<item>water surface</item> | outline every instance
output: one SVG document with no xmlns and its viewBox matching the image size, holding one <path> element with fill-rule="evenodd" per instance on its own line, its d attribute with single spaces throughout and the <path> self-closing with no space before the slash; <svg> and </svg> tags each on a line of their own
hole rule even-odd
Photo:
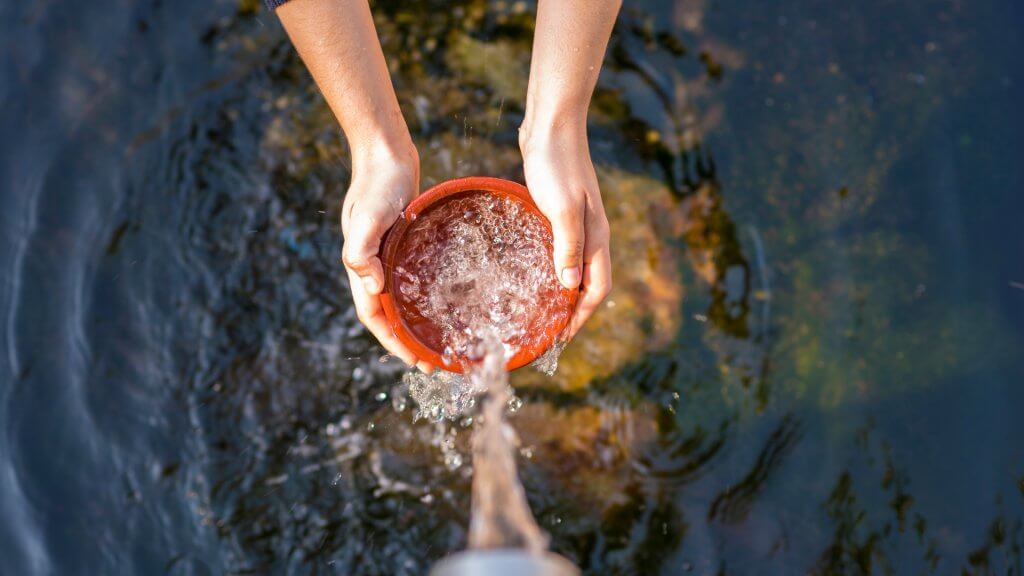
<svg viewBox="0 0 1024 576">
<path fill-rule="evenodd" d="M 554 548 L 591 574 L 938 573 L 1021 574 L 1024 539 L 1024 356 L 1023 166 L 1020 6 L 1012 0 L 891 2 L 668 0 L 628 3 L 617 26 L 591 114 L 591 142 L 613 231 L 616 290 L 566 354 L 556 378 L 518 372 L 513 380 L 524 404 L 511 419 L 523 442 L 519 467 L 531 507 Z M 0 70 L 0 219 L 0 566 L 4 574 L 192 574 L 259 573 L 417 574 L 467 542 L 470 485 L 466 423 L 415 422 L 399 387 L 401 373 L 357 323 L 340 266 L 339 210 L 349 175 L 348 154 L 333 120 L 273 16 L 253 2 L 96 2 L 4 3 L 0 25 L 6 57 Z M 522 116 L 533 9 L 529 3 L 466 1 L 408 3 L 376 2 L 377 23 L 423 164 L 424 186 L 471 173 L 521 179 L 515 132 Z"/>
</svg>

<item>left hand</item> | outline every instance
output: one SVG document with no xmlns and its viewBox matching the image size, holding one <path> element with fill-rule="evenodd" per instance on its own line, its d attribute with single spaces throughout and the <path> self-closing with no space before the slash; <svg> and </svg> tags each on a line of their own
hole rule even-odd
<svg viewBox="0 0 1024 576">
<path fill-rule="evenodd" d="M 532 196 L 541 211 L 551 222 L 554 236 L 554 257 L 556 273 L 563 286 L 570 289 L 580 288 L 581 294 L 565 334 L 565 340 L 572 339 L 611 290 L 610 232 L 587 142 L 585 127 L 576 128 L 563 125 L 550 130 L 523 130 L 520 134 L 520 146 L 523 154 L 526 182 Z"/>
</svg>

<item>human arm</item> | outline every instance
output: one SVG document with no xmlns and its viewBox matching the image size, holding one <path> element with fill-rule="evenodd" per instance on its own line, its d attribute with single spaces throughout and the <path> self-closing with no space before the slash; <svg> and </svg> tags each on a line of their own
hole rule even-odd
<svg viewBox="0 0 1024 576">
<path fill-rule="evenodd" d="M 275 10 L 346 136 L 352 156 L 352 179 L 343 204 L 341 222 L 344 237 L 343 258 L 358 317 L 386 349 L 411 366 L 418 363 L 418 357 L 393 334 L 382 309 L 379 296 L 384 284 L 383 270 L 378 254 L 381 238 L 411 200 L 419 193 L 419 159 L 397 101 L 367 0 L 291 0 Z M 427 365 L 420 363 L 421 368 L 430 369 Z"/>
<path fill-rule="evenodd" d="M 581 286 L 581 294 L 567 333 L 569 339 L 574 336 L 611 289 L 610 233 L 590 155 L 586 129 L 587 112 L 621 0 L 539 0 L 525 116 L 519 135 L 527 184 L 536 203 L 553 224 L 556 273 L 563 285 L 573 289 Z"/>
</svg>

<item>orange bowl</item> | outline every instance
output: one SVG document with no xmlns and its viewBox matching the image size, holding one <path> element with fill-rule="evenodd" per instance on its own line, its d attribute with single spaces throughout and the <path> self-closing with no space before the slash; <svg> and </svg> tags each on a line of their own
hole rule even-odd
<svg viewBox="0 0 1024 576">
<path fill-rule="evenodd" d="M 519 213 L 518 219 L 536 217 L 549 235 L 546 241 L 549 260 L 553 269 L 552 251 L 550 242 L 551 226 L 533 201 L 526 187 L 508 180 L 486 177 L 468 177 L 441 183 L 429 189 L 411 202 L 385 236 L 380 253 L 385 279 L 385 285 L 380 297 L 384 312 L 396 336 L 422 360 L 449 371 L 460 373 L 464 371 L 465 358 L 445 359 L 440 327 L 425 318 L 402 294 L 400 288 L 403 280 L 396 272 L 401 261 L 408 256 L 406 238 L 416 225 L 417 219 L 430 211 L 441 209 L 449 202 L 473 194 L 488 194 L 512 200 L 525 210 Z M 579 294 L 578 290 L 569 290 L 559 285 L 555 298 L 535 307 L 534 312 L 543 315 L 526 319 L 529 335 L 504 343 L 515 351 L 505 366 L 510 371 L 530 363 L 550 348 L 567 324 Z"/>
</svg>

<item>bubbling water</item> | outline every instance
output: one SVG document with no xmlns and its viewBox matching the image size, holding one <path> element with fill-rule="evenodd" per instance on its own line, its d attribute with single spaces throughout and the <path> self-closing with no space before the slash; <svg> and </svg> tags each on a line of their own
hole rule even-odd
<svg viewBox="0 0 1024 576">
<path fill-rule="evenodd" d="M 571 302 L 557 280 L 551 258 L 552 236 L 542 219 L 515 199 L 482 192 L 466 192 L 429 208 L 413 222 L 405 233 L 403 251 L 397 256 L 393 273 L 393 294 L 402 310 L 409 330 L 428 347 L 441 352 L 446 363 L 465 366 L 479 361 L 481 332 L 485 330 L 496 336 L 506 358 L 511 358 L 521 350 L 540 346 L 548 336 L 548 326 L 565 323 L 571 310 Z"/>
</svg>

